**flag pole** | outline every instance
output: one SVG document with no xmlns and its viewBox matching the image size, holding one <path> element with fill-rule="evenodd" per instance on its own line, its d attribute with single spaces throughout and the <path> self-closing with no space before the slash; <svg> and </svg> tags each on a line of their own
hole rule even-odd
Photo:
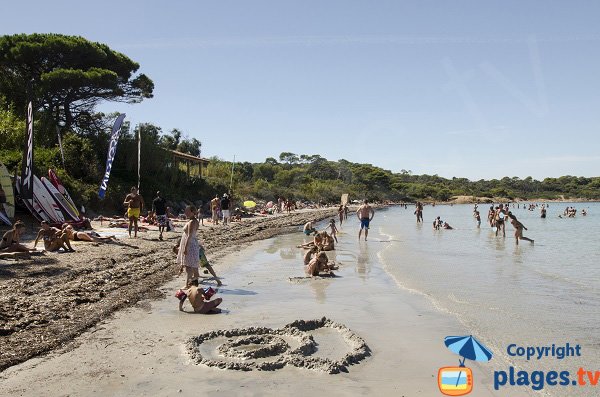
<svg viewBox="0 0 600 397">
<path fill-rule="evenodd" d="M 232 189 L 233 175 L 235 164 L 235 156 L 234 154 L 233 160 L 231 172 L 230 181 L 229 189 L 229 193 L 232 194 Z"/>
<path fill-rule="evenodd" d="M 141 128 L 138 128 L 138 182 L 137 186 L 138 190 L 139 193 L 140 183 L 140 178 L 141 180 L 140 174 L 140 170 L 141 150 Z"/>
</svg>

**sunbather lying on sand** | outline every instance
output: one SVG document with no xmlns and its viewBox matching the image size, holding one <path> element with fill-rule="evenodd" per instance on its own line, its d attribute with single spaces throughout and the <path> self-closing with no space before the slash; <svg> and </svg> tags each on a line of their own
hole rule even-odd
<svg viewBox="0 0 600 397">
<path fill-rule="evenodd" d="M 104 237 L 93 231 L 87 232 L 83 232 L 74 230 L 72 226 L 68 224 L 62 224 L 63 232 L 67 235 L 68 239 L 74 241 L 97 242 L 107 242 L 115 240 L 116 242 L 116 236 L 113 235 Z"/>
</svg>

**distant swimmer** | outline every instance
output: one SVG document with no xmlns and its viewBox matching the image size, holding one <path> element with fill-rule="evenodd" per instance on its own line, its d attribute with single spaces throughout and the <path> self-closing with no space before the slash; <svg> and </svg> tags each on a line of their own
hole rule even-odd
<svg viewBox="0 0 600 397">
<path fill-rule="evenodd" d="M 443 228 L 448 230 L 452 230 L 454 229 L 451 225 L 446 222 L 444 222 L 443 227 Z"/>
<path fill-rule="evenodd" d="M 438 216 L 433 222 L 433 228 L 434 230 L 438 230 L 442 227 L 443 223 L 443 222 L 440 218 L 440 216 Z"/>
<path fill-rule="evenodd" d="M 545 206 L 546 205 L 542 205 L 540 212 L 541 214 L 541 218 L 546 218 L 546 211 L 547 213 Z"/>
<path fill-rule="evenodd" d="M 534 240 L 531 239 L 523 236 L 523 230 L 529 230 L 510 212 L 508 212 L 508 218 L 509 218 L 512 225 L 515 229 L 515 235 L 516 242 L 517 246 L 519 243 L 519 239 L 529 241 L 534 244 Z"/>
<path fill-rule="evenodd" d="M 368 200 L 365 198 L 363 205 L 360 206 L 356 212 L 357 216 L 361 223 L 358 237 L 360 241 L 363 228 L 365 231 L 365 241 L 367 241 L 368 232 L 370 224 L 370 222 L 373 218 L 375 213 L 373 208 L 368 204 Z"/>
</svg>

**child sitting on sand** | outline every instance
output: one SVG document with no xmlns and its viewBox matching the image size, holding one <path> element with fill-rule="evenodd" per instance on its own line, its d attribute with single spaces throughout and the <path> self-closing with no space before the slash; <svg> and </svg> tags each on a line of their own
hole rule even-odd
<svg viewBox="0 0 600 397">
<path fill-rule="evenodd" d="M 320 246 L 320 249 L 324 251 L 330 251 L 335 249 L 333 237 L 329 235 L 326 231 L 322 231 L 324 232 L 321 232 L 322 238 L 322 242 Z"/>
<path fill-rule="evenodd" d="M 328 264 L 328 258 L 325 252 L 321 252 L 311 259 L 309 263 L 305 266 L 305 270 L 308 275 L 312 277 L 319 276 L 320 272 L 324 272 L 328 274 L 333 276 L 332 270 L 337 270 L 338 268 L 337 266 Z"/>
<path fill-rule="evenodd" d="M 179 311 L 185 311 L 183 307 L 185 300 L 188 299 L 193 308 L 194 313 L 207 314 L 216 313 L 220 313 L 221 309 L 216 307 L 222 302 L 222 298 L 217 298 L 212 301 L 209 300 L 211 296 L 207 296 L 203 288 L 198 287 L 198 279 L 192 280 L 191 284 L 188 288 L 179 290 L 176 294 L 176 296 L 179 300 Z"/>
</svg>

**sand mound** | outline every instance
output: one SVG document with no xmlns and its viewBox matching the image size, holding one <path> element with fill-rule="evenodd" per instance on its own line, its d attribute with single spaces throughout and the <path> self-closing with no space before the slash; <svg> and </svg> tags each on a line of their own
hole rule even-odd
<svg viewBox="0 0 600 397">
<path fill-rule="evenodd" d="M 254 370 L 271 371 L 282 368 L 288 365 L 334 374 L 348 371 L 348 366 L 358 363 L 370 355 L 370 350 L 364 340 L 345 326 L 324 317 L 318 320 L 297 320 L 279 329 L 260 327 L 214 331 L 191 338 L 187 343 L 188 352 L 195 363 L 223 369 L 250 371 Z M 324 338 L 322 334 L 316 338 L 323 338 L 319 344 L 315 339 L 315 333 L 325 329 L 335 332 L 342 339 L 347 351 L 344 355 L 336 359 L 317 354 L 321 349 L 325 354 L 340 350 L 336 346 L 330 346 L 332 338 Z"/>
</svg>

